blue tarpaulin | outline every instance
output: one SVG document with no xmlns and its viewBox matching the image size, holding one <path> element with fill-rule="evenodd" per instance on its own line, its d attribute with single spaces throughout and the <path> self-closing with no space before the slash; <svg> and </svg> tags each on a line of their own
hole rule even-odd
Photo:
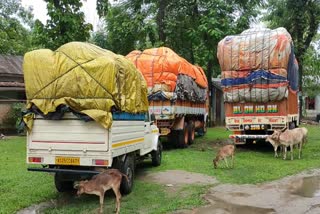
<svg viewBox="0 0 320 214">
<path fill-rule="evenodd" d="M 279 75 L 274 74 L 265 70 L 258 70 L 250 73 L 247 77 L 241 78 L 229 78 L 223 79 L 221 80 L 222 86 L 226 87 L 228 86 L 232 86 L 246 84 L 271 84 L 285 82 L 287 81 L 287 78 L 284 77 Z"/>
</svg>

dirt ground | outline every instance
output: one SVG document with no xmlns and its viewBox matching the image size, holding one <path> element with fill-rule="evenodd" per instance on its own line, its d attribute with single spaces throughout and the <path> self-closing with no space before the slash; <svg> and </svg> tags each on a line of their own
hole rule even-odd
<svg viewBox="0 0 320 214">
<path fill-rule="evenodd" d="M 180 188 L 186 185 L 193 184 L 209 184 L 213 186 L 203 197 L 208 203 L 206 206 L 197 208 L 193 210 L 182 210 L 174 212 L 174 214 L 207 214 L 211 213 L 220 214 L 269 214 L 273 213 L 290 214 L 316 214 L 320 213 L 320 169 L 307 171 L 291 176 L 278 180 L 266 183 L 255 185 L 251 185 L 219 184 L 215 178 L 205 175 L 197 173 L 192 173 L 180 170 L 170 170 L 162 172 L 140 174 L 137 179 L 145 181 L 155 182 L 164 185 L 169 193 L 175 192 Z M 20 214 L 30 214 L 37 213 L 45 207 L 54 206 L 55 202 L 51 201 L 32 206 L 18 212 Z"/>
</svg>

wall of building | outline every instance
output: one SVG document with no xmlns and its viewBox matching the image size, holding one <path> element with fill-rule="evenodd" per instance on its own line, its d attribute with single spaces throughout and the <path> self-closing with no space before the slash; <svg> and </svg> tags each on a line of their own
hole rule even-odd
<svg viewBox="0 0 320 214">
<path fill-rule="evenodd" d="M 7 118 L 8 114 L 9 113 L 11 108 L 11 104 L 7 103 L 0 103 L 0 126 L 3 125 L 4 120 Z"/>
<path fill-rule="evenodd" d="M 317 95 L 315 98 L 315 109 L 317 113 L 320 113 L 320 95 Z"/>
</svg>

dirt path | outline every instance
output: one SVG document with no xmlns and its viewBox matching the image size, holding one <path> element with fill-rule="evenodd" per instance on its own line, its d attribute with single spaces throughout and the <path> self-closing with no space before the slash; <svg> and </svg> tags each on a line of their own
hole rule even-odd
<svg viewBox="0 0 320 214">
<path fill-rule="evenodd" d="M 144 174 L 141 175 L 137 178 L 143 181 L 153 182 L 166 185 L 171 185 L 178 186 L 190 184 L 216 184 L 219 182 L 213 177 L 198 173 L 193 173 L 181 170 L 169 170 L 161 172 Z"/>
</svg>

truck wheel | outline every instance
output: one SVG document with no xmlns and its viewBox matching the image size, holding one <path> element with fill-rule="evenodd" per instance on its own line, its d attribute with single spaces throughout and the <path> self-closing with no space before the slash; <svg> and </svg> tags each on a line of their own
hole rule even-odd
<svg viewBox="0 0 320 214">
<path fill-rule="evenodd" d="M 123 165 L 120 170 L 123 174 L 127 175 L 128 179 L 128 182 L 127 179 L 124 177 L 122 178 L 121 187 L 120 186 L 121 193 L 125 194 L 129 194 L 132 190 L 133 186 L 134 174 L 134 158 L 132 155 L 128 155 L 125 160 L 123 164 Z"/>
<path fill-rule="evenodd" d="M 162 145 L 160 141 L 161 140 L 158 140 L 158 144 L 157 151 L 152 151 L 151 155 L 152 159 L 152 165 L 155 166 L 159 166 L 161 165 L 162 155 Z"/>
<path fill-rule="evenodd" d="M 168 142 L 173 146 L 175 147 L 173 148 L 178 148 L 179 146 L 179 131 L 177 130 L 171 130 L 171 131 L 168 136 Z"/>
<path fill-rule="evenodd" d="M 189 132 L 188 131 L 187 123 L 184 123 L 184 129 L 180 132 L 179 133 L 178 140 L 180 148 L 184 148 L 188 147 Z"/>
<path fill-rule="evenodd" d="M 195 126 L 193 121 L 189 121 L 188 124 L 188 144 L 190 145 L 194 143 L 195 135 Z"/>
<path fill-rule="evenodd" d="M 73 182 L 71 181 L 66 181 L 62 179 L 63 177 L 63 175 L 59 173 L 55 173 L 54 180 L 55 186 L 58 192 L 67 192 L 73 190 Z"/>
</svg>

